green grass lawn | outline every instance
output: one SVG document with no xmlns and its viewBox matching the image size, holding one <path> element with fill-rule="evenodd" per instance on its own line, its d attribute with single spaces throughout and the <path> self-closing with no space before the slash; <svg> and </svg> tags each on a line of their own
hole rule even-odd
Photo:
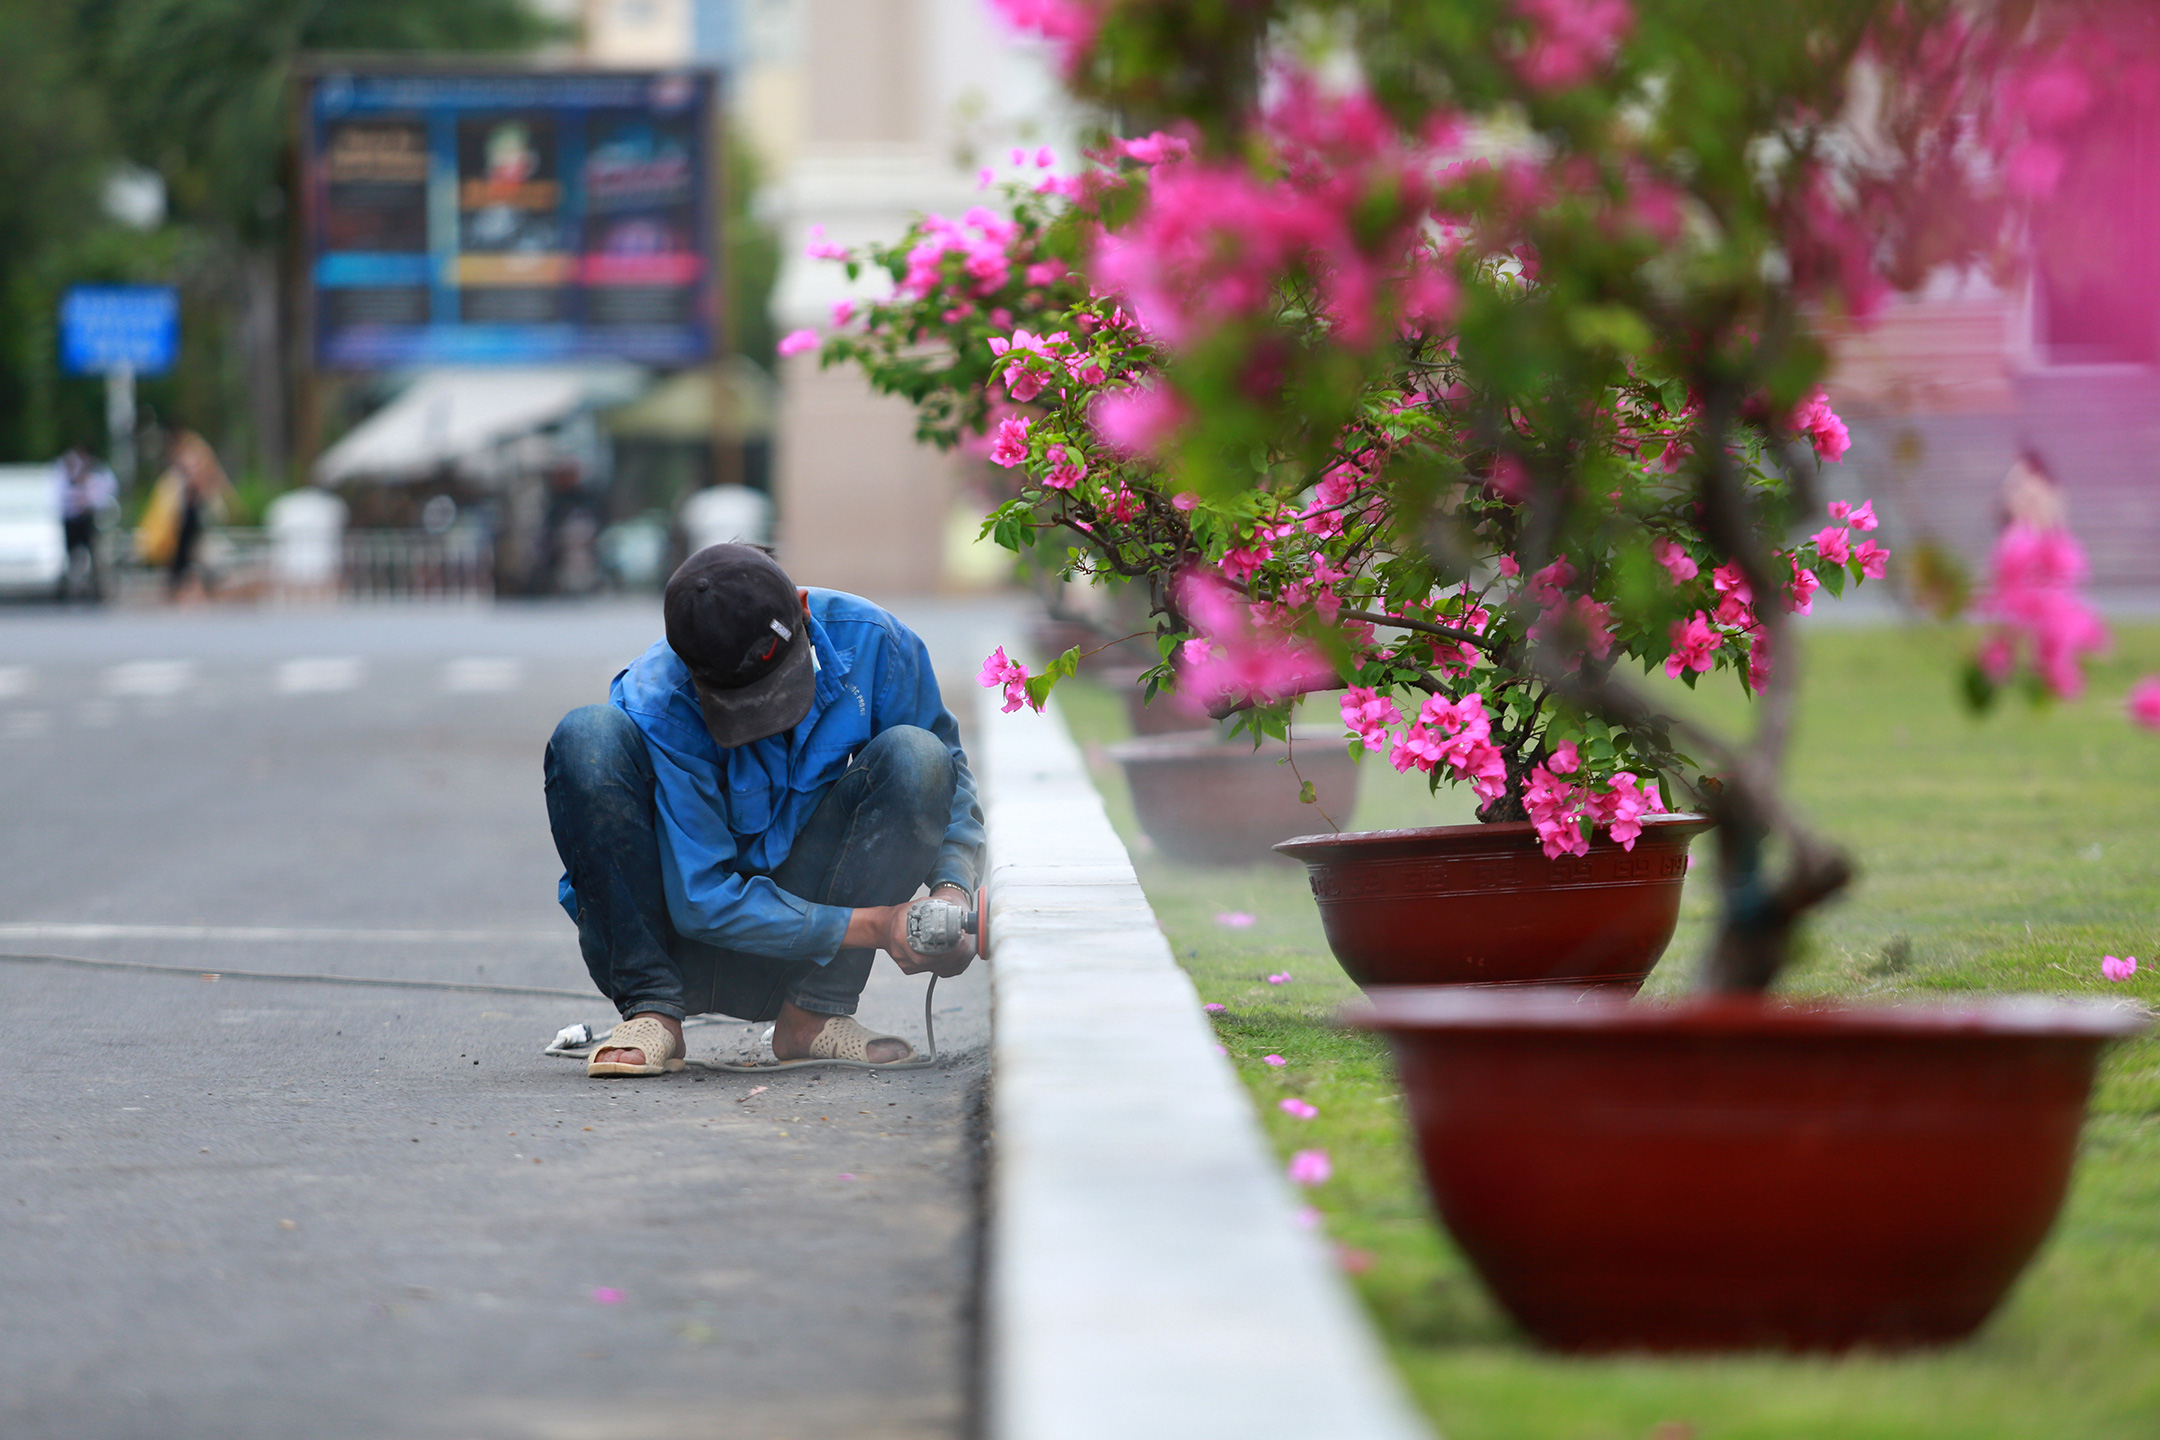
<svg viewBox="0 0 2160 1440">
<path fill-rule="evenodd" d="M 1208 870 L 1164 863 L 1138 840 L 1122 779 L 1098 746 L 1127 732 L 1122 697 L 1079 681 L 1057 692 L 1168 937 L 1205 999 L 1227 1006 L 1216 1026 L 1281 1153 L 1313 1145 L 1331 1151 L 1336 1176 L 1311 1194 L 1414 1394 L 1448 1440 L 2147 1440 L 2160 1436 L 2160 1040 L 2118 1046 L 2104 1064 L 2072 1193 L 2054 1234 L 1994 1320 L 1970 1343 L 1937 1353 L 1833 1359 L 1572 1359 L 1539 1352 L 1496 1310 L 1427 1208 L 1385 1045 L 1331 1020 L 1356 991 L 1328 954 L 1301 870 L 1288 863 Z M 1933 629 L 1814 632 L 1812 679 L 1791 781 L 1796 802 L 1858 858 L 1862 880 L 1813 927 L 1786 990 L 1880 998 L 1975 990 L 2160 998 L 2160 737 L 2129 726 L 2120 700 L 2136 675 L 2160 671 L 2160 627 L 2122 627 L 2085 700 L 2037 714 L 2018 702 L 1976 722 L 1954 698 L 1958 635 Z M 1368 764 L 1353 828 L 1467 822 L 1466 800 Z M 1678 935 L 1648 987 L 1654 995 L 1683 991 L 1710 924 L 1707 886 L 1690 884 Z M 2101 954 L 2140 955 L 2140 974 L 2120 987 L 2099 979 Z M 1706 687 L 1675 701 L 1730 721 L 1743 707 Z M 1318 1118 L 1301 1122 L 1275 1106 L 1290 1095 L 1319 1106 Z M 1246 929 L 1218 923 L 1225 911 L 1255 916 Z"/>
</svg>

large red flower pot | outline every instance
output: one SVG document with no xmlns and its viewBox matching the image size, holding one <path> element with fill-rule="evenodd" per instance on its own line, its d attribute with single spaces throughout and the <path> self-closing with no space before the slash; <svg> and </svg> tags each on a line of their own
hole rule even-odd
<svg viewBox="0 0 2160 1440">
<path fill-rule="evenodd" d="M 1569 1350 L 1899 1347 L 1957 1341 L 1985 1321 L 2047 1233 L 2065 1192 L 2097 1058 L 2104 1042 L 2145 1028 L 2142 1011 L 2106 1003 L 2003 999 L 1895 1007 L 1803 1005 L 1737 998 L 1654 1005 L 1590 991 L 1376 990 L 1351 1021 L 1386 1034 L 1395 1051 L 1425 1173 L 1441 1218 L 1501 1305 L 1538 1341 Z"/>
<path fill-rule="evenodd" d="M 1296 750 L 1297 771 L 1285 763 L 1286 747 L 1272 740 L 1256 751 L 1248 737 L 1222 741 L 1212 730 L 1164 733 L 1121 742 L 1108 750 L 1125 772 L 1139 824 L 1164 857 L 1197 865 L 1249 865 L 1268 859 L 1275 842 L 1310 829 L 1320 819 L 1315 808 L 1341 820 L 1355 807 L 1358 769 L 1330 731 L 1318 731 L 1316 739 L 1298 730 Z M 1317 806 L 1300 802 L 1300 774 L 1314 784 Z"/>
<path fill-rule="evenodd" d="M 1676 924 L 1690 841 L 1711 823 L 1698 815 L 1648 817 L 1631 851 L 1601 833 L 1584 857 L 1545 858 L 1532 825 L 1525 822 L 1302 836 L 1274 847 L 1304 862 L 1329 944 L 1345 971 L 1360 985 L 1565 984 L 1639 988 L 1667 945 Z"/>
</svg>

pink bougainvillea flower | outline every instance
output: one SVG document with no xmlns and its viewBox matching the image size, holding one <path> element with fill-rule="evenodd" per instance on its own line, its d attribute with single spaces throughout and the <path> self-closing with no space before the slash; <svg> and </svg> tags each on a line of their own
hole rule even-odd
<svg viewBox="0 0 2160 1440">
<path fill-rule="evenodd" d="M 1369 751 L 1385 751 L 1389 738 L 1388 725 L 1400 722 L 1403 717 L 1395 702 L 1368 687 L 1351 687 L 1345 693 L 1340 705 L 1343 723 Z"/>
<path fill-rule="evenodd" d="M 1290 1096 L 1278 1102 L 1278 1109 L 1299 1119 L 1310 1119 L 1316 1117 L 1319 1112 L 1317 1107 L 1302 1099 Z"/>
<path fill-rule="evenodd" d="M 1673 649 L 1665 661 L 1665 673 L 1670 677 L 1677 677 L 1685 670 L 1708 673 L 1714 666 L 1714 652 L 1724 644 L 1724 637 L 1712 629 L 1704 612 L 1699 609 L 1689 620 L 1673 622 L 1670 628 L 1670 639 Z"/>
<path fill-rule="evenodd" d="M 1880 522 L 1872 509 L 1872 501 L 1866 501 L 1851 510 L 1848 517 L 1832 517 L 1846 519 L 1852 529 L 1861 532 L 1872 532 L 1878 528 Z"/>
<path fill-rule="evenodd" d="M 1263 1057 L 1263 1063 L 1273 1067 L 1280 1068 L 1287 1065 L 1287 1061 L 1279 1055 L 1270 1054 Z"/>
<path fill-rule="evenodd" d="M 2136 957 L 2117 957 L 2111 955 L 2103 957 L 2100 968 L 2104 978 L 2109 981 L 2118 983 L 2128 981 L 2135 974 L 2138 964 Z"/>
<path fill-rule="evenodd" d="M 2105 649 L 2109 638 L 2105 624 L 2076 591 L 2088 571 L 2084 549 L 2066 528 L 2036 526 L 2020 521 L 2006 527 L 1994 551 L 1992 584 L 1977 613 L 1996 624 L 1996 632 L 1983 644 L 1978 659 L 1985 673 L 1999 684 L 2012 674 L 2021 648 L 2029 649 L 2034 670 L 2051 691 L 2062 698 L 2074 698 L 2084 689 L 2083 658 Z"/>
<path fill-rule="evenodd" d="M 2131 689 L 2127 698 L 2127 709 L 2133 722 L 2145 728 L 2160 731 L 2160 676 L 2148 676 L 2139 680 Z"/>
<path fill-rule="evenodd" d="M 1590 78 L 1611 56 L 1634 19 L 1627 0 L 1516 0 L 1516 9 L 1533 22 L 1531 43 L 1517 64 L 1524 81 L 1535 89 L 1550 91 L 1572 87 Z"/>
<path fill-rule="evenodd" d="M 1850 502 L 1842 500 L 1831 500 L 1826 507 L 1830 519 L 1843 523 L 1848 521 L 1853 508 Z"/>
<path fill-rule="evenodd" d="M 1303 1149 L 1293 1153 L 1287 1168 L 1288 1177 L 1293 1183 L 1304 1186 L 1315 1186 L 1326 1183 L 1332 1177 L 1332 1165 L 1327 1152 L 1323 1149 Z"/>
<path fill-rule="evenodd" d="M 591 1292 L 591 1298 L 594 1303 L 609 1305 L 624 1303 L 626 1293 L 619 1288 L 605 1287 L 596 1287 Z"/>
<path fill-rule="evenodd" d="M 1026 705 L 1038 710 L 1042 708 L 1031 700 L 1024 687 L 1029 673 L 1024 665 L 1010 660 L 1000 645 L 988 658 L 978 677 L 978 683 L 985 688 L 1002 688 L 1004 693 L 1003 712 L 1010 713 Z"/>
<path fill-rule="evenodd" d="M 1227 1056 L 1228 1052 L 1225 1046 L 1218 1043 L 1213 1048 L 1218 1055 Z"/>
<path fill-rule="evenodd" d="M 1237 911 L 1218 912 L 1213 918 L 1216 924 L 1229 928 L 1238 929 L 1247 928 L 1253 925 L 1256 917 L 1249 912 Z"/>
<path fill-rule="evenodd" d="M 817 349 L 821 343 L 815 329 L 801 328 L 787 334 L 777 342 L 776 352 L 783 357 L 790 357 Z"/>
<path fill-rule="evenodd" d="M 1128 388 L 1099 395 L 1092 404 L 1089 421 L 1106 445 L 1123 456 L 1150 454 L 1172 436 L 1183 419 L 1183 410 L 1176 397 L 1163 387 Z"/>
<path fill-rule="evenodd" d="M 1851 556 L 1849 530 L 1839 527 L 1826 527 L 1809 537 L 1816 543 L 1820 557 L 1826 564 L 1846 565 Z"/>
<path fill-rule="evenodd" d="M 1559 746 L 1552 754 L 1547 763 L 1547 767 L 1555 774 L 1572 774 L 1579 768 L 1579 758 L 1576 744 L 1571 740 Z"/>
<path fill-rule="evenodd" d="M 1185 158 L 1190 155 L 1190 143 L 1185 139 L 1159 130 L 1133 139 L 1119 139 L 1111 141 L 1111 150 L 1117 156 L 1132 159 L 1142 164 L 1151 166 Z"/>
<path fill-rule="evenodd" d="M 1225 1012 L 1226 1008 L 1221 1002 L 1208 1002 L 1203 1005 L 1204 1012 L 1211 1014 L 1220 1014 Z"/>
<path fill-rule="evenodd" d="M 1495 460 L 1491 469 L 1490 484 L 1493 491 L 1510 502 L 1519 503 L 1526 499 L 1530 492 L 1530 475 L 1520 460 L 1512 454 L 1502 453 Z"/>
<path fill-rule="evenodd" d="M 1653 542 L 1651 550 L 1654 559 L 1668 571 L 1673 583 L 1677 585 L 1696 578 L 1700 571 L 1697 563 L 1677 541 L 1662 537 Z"/>
<path fill-rule="evenodd" d="M 1886 576 L 1890 551 L 1871 540 L 1864 541 L 1853 549 L 1851 558 L 1861 563 L 1863 577 L 1869 579 L 1880 579 Z"/>
<path fill-rule="evenodd" d="M 1272 973 L 1266 977 L 1267 983 L 1274 985 L 1283 985 L 1291 982 L 1292 976 L 1287 972 Z"/>
<path fill-rule="evenodd" d="M 812 224 L 807 231 L 809 242 L 805 248 L 805 255 L 810 259 L 845 260 L 850 255 L 847 247 L 825 240 L 825 227 L 821 224 Z"/>
<path fill-rule="evenodd" d="M 2002 172 L 2006 188 L 2024 200 L 2043 200 L 2051 196 L 2060 183 L 2067 167 L 2068 159 L 2062 148 L 2045 140 L 2033 139 L 2020 144 L 2010 151 L 2003 163 Z"/>
<path fill-rule="evenodd" d="M 1254 606 L 1223 582 L 1198 570 L 1183 575 L 1174 589 L 1178 604 L 1207 647 L 1196 652 L 1189 643 L 1182 649 L 1178 691 L 1180 705 L 1190 711 L 1204 711 L 1224 703 L 1268 703 L 1337 683 L 1334 668 L 1313 643 L 1265 624 L 1255 624 Z"/>
<path fill-rule="evenodd" d="M 989 454 L 991 461 L 1005 468 L 1017 467 L 1026 460 L 1028 451 L 1027 437 L 1031 422 L 1028 418 L 1009 416 L 998 425 Z"/>
<path fill-rule="evenodd" d="M 1087 474 L 1085 465 L 1073 458 L 1071 451 L 1060 447 L 1050 472 L 1041 482 L 1048 489 L 1070 490 Z"/>
<path fill-rule="evenodd" d="M 1004 378 L 1008 394 L 1014 402 L 1023 404 L 1034 400 L 1046 386 L 1047 378 L 1043 373 L 1025 364 L 1016 364 L 1006 370 Z"/>
<path fill-rule="evenodd" d="M 856 303 L 851 299 L 843 298 L 834 302 L 831 308 L 832 322 L 837 327 L 847 325 L 853 317 Z"/>
<path fill-rule="evenodd" d="M 1788 592 L 1792 614 L 1807 615 L 1811 613 L 1813 596 L 1820 587 L 1821 581 L 1812 571 L 1802 567 L 1796 557 L 1790 557 L 1792 579 Z"/>
<path fill-rule="evenodd" d="M 1173 508 L 1183 513 L 1188 513 L 1194 509 L 1198 502 L 1198 496 L 1192 492 L 1179 492 L 1173 496 L 1171 501 Z"/>
<path fill-rule="evenodd" d="M 1850 448 L 1849 430 L 1841 418 L 1831 409 L 1826 392 L 1818 387 L 1794 413 L 1791 419 L 1792 429 L 1807 436 L 1823 460 L 1837 463 Z M 1844 519 L 1833 507 L 1833 518 Z"/>
</svg>

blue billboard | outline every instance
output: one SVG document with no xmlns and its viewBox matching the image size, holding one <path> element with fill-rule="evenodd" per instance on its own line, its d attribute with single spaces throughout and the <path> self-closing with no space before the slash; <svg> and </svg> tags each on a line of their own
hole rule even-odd
<svg viewBox="0 0 2160 1440">
<path fill-rule="evenodd" d="M 126 369 L 137 375 L 156 375 L 171 369 L 178 351 L 179 309 L 177 290 L 167 285 L 75 285 L 65 290 L 58 314 L 62 369 L 69 375 L 101 374 Z"/>
<path fill-rule="evenodd" d="M 661 366 L 693 365 L 712 355 L 716 330 L 713 212 L 714 75 L 703 71 L 478 71 L 324 68 L 304 80 L 304 210 L 315 357 L 325 369 L 366 369 L 423 364 L 527 364 L 614 358 Z"/>
</svg>

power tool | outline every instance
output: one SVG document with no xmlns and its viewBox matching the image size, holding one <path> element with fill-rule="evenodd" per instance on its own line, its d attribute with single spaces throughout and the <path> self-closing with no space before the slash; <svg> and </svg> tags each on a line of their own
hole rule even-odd
<svg viewBox="0 0 2160 1440">
<path fill-rule="evenodd" d="M 975 935 L 977 954 L 987 955 L 989 951 L 987 888 L 977 890 L 973 905 L 967 906 L 936 898 L 923 898 L 912 903 L 906 916 L 907 944 L 916 954 L 927 956 L 949 953 L 960 945 L 964 936 Z"/>
</svg>

